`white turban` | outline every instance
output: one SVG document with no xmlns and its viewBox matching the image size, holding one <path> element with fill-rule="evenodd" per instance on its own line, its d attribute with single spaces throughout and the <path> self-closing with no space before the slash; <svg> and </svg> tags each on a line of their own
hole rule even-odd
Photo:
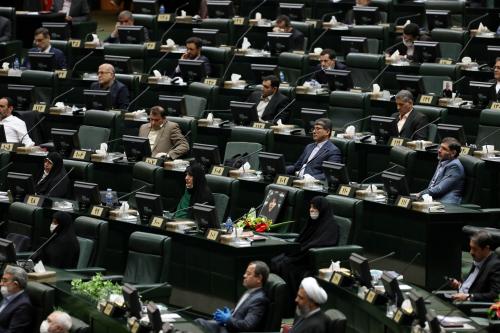
<svg viewBox="0 0 500 333">
<path fill-rule="evenodd" d="M 326 302 L 328 297 L 327 298 L 327 294 L 323 288 L 319 286 L 315 278 L 311 277 L 307 277 L 302 280 L 300 287 L 304 289 L 305 292 L 310 300 L 317 304 L 322 304 Z"/>
</svg>

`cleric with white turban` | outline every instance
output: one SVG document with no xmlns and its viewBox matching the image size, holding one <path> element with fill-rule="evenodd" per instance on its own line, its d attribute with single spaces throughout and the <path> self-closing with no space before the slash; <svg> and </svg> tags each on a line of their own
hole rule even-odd
<svg viewBox="0 0 500 333">
<path fill-rule="evenodd" d="M 323 288 L 319 286 L 315 278 L 311 277 L 307 277 L 302 280 L 300 287 L 303 288 L 306 293 L 308 298 L 312 301 L 317 304 L 322 304 L 326 302 L 327 300 L 327 294 Z"/>
<path fill-rule="evenodd" d="M 295 320 L 290 333 L 327 333 L 328 324 L 330 320 L 321 310 L 319 306 L 327 301 L 327 294 L 324 289 L 319 286 L 315 278 L 311 277 L 308 277 L 303 279 L 300 285 L 295 301 L 297 305 L 297 312 L 298 316 Z"/>
</svg>

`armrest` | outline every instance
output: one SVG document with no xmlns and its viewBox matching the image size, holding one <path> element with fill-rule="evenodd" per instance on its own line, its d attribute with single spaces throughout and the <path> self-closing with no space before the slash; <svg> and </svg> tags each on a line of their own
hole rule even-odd
<svg viewBox="0 0 500 333">
<path fill-rule="evenodd" d="M 462 207 L 472 209 L 480 210 L 481 208 L 482 207 L 476 204 L 461 204 Z"/>
<path fill-rule="evenodd" d="M 478 314 L 484 311 L 485 314 L 487 314 L 487 311 L 492 304 L 492 302 L 480 302 L 468 301 L 464 301 L 462 302 L 456 302 L 455 305 L 462 311 L 469 315 L 471 315 L 473 310 L 477 311 Z"/>
<path fill-rule="evenodd" d="M 270 236 L 282 239 L 289 240 L 294 240 L 300 235 L 297 233 L 283 233 L 271 232 L 267 232 L 262 235 L 266 236 Z"/>
<path fill-rule="evenodd" d="M 317 248 L 309 249 L 309 255 L 312 268 L 316 271 L 322 268 L 329 267 L 332 261 L 345 261 L 349 258 L 352 253 L 356 253 L 363 254 L 363 247 L 356 245 L 344 245 L 346 246 L 327 247 L 321 248 Z"/>
<path fill-rule="evenodd" d="M 157 303 L 169 304 L 169 299 L 172 291 L 172 287 L 170 284 L 160 283 L 155 283 L 153 284 L 136 284 L 134 285 L 144 300 L 149 300 L 153 301 Z"/>
<path fill-rule="evenodd" d="M 488 315 L 488 308 L 471 308 L 470 311 L 470 315 L 474 316 L 487 317 Z"/>
<path fill-rule="evenodd" d="M 105 274 L 106 270 L 105 268 L 99 267 L 88 267 L 86 268 L 66 269 L 66 271 L 75 273 L 87 276 L 93 276 L 97 273 Z"/>
<path fill-rule="evenodd" d="M 16 259 L 21 260 L 19 259 L 23 260 L 26 260 L 35 252 L 27 251 L 25 252 L 17 252 L 16 255 Z"/>
</svg>

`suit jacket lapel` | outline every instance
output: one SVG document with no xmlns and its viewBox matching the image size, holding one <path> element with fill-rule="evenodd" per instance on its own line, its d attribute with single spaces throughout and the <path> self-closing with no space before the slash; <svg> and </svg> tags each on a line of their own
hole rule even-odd
<svg viewBox="0 0 500 333">
<path fill-rule="evenodd" d="M 476 278 L 471 285 L 470 288 L 471 289 L 475 286 L 477 282 L 479 282 L 482 277 L 483 274 L 486 269 L 489 262 L 494 254 L 492 253 L 486 258 L 477 275 Z M 473 266 L 470 273 L 472 273 L 474 268 L 474 266 Z"/>
<path fill-rule="evenodd" d="M 402 133 L 406 130 L 410 128 L 409 127 L 413 121 L 415 116 L 415 112 L 416 111 L 412 110 L 405 122 L 400 132 L 401 133 Z"/>
<path fill-rule="evenodd" d="M 159 144 L 160 140 L 163 135 L 165 131 L 166 126 L 166 122 L 160 129 L 158 132 L 157 136 L 156 136 L 153 148 L 153 150 L 156 149 L 157 145 Z M 151 126 L 150 129 L 151 131 Z"/>
</svg>

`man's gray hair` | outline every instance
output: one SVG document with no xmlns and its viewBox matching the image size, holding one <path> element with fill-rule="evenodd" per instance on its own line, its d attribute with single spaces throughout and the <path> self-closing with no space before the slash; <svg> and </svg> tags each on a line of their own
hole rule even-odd
<svg viewBox="0 0 500 333">
<path fill-rule="evenodd" d="M 26 272 L 23 268 L 16 266 L 7 265 L 4 271 L 4 274 L 11 274 L 13 277 L 13 281 L 17 281 L 21 289 L 25 289 L 27 285 L 28 277 Z"/>
<path fill-rule="evenodd" d="M 120 18 L 124 18 L 128 19 L 132 18 L 133 20 L 133 13 L 131 11 L 127 10 L 124 10 L 120 12 L 118 16 Z"/>
<path fill-rule="evenodd" d="M 68 313 L 61 311 L 53 311 L 55 312 L 51 313 L 55 315 L 53 320 L 60 326 L 64 328 L 68 333 L 72 326 L 72 321 L 71 317 Z"/>
<path fill-rule="evenodd" d="M 407 90 L 402 90 L 398 92 L 395 97 L 397 101 L 397 99 L 399 99 L 403 100 L 405 102 L 411 102 L 413 103 L 414 98 L 411 92 Z"/>
</svg>

